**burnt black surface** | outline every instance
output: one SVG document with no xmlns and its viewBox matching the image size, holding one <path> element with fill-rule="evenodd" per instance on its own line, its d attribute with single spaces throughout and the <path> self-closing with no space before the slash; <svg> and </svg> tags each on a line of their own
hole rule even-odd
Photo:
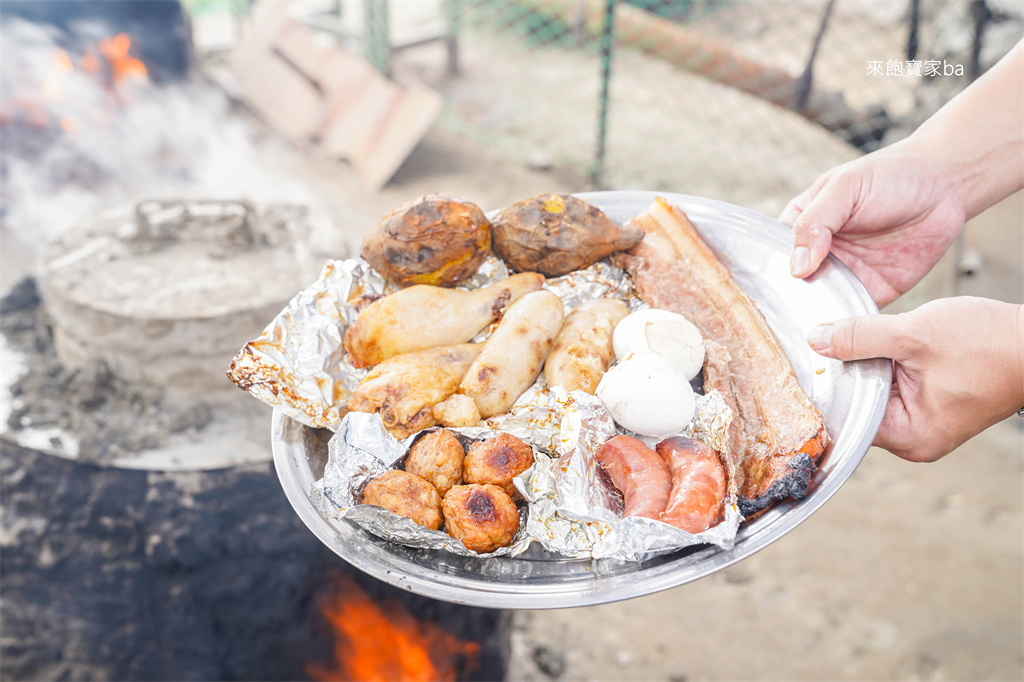
<svg viewBox="0 0 1024 682">
<path fill-rule="evenodd" d="M 22 448 L 0 439 L 0 499 L 2 503 L 2 598 L 0 604 L 0 675 L 3 679 L 104 680 L 221 680 L 306 679 L 306 665 L 331 665 L 333 642 L 318 607 L 326 595 L 335 595 L 338 572 L 356 573 L 314 538 L 289 507 L 269 464 L 205 472 L 162 473 L 127 470 L 74 462 Z M 360 574 L 352 576 L 374 600 L 399 599 L 417 619 L 433 621 L 459 638 L 481 642 L 482 654 L 465 679 L 503 679 L 508 655 L 509 613 L 457 606 L 411 595 Z"/>
<path fill-rule="evenodd" d="M 818 465 L 807 453 L 800 453 L 791 458 L 787 466 L 790 472 L 772 484 L 765 493 L 754 499 L 738 496 L 738 507 L 741 514 L 747 517 L 764 510 L 776 502 L 789 498 L 801 500 L 806 496 L 812 476 L 817 469 Z"/>
</svg>

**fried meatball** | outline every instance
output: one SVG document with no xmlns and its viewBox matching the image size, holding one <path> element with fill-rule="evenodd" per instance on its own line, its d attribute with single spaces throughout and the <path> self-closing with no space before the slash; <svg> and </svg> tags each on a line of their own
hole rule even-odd
<svg viewBox="0 0 1024 682">
<path fill-rule="evenodd" d="M 440 429 L 428 433 L 417 440 L 410 449 L 405 464 L 405 470 L 423 478 L 435 486 L 439 494 L 443 496 L 452 486 L 462 483 L 463 465 L 465 452 L 459 440 L 447 429 Z"/>
<path fill-rule="evenodd" d="M 382 507 L 398 515 L 412 520 L 420 525 L 436 531 L 441 524 L 441 498 L 436 488 L 422 477 L 403 471 L 391 470 L 369 482 L 363 494 L 363 503 Z"/>
<path fill-rule="evenodd" d="M 510 544 L 518 530 L 520 522 L 518 511 L 510 496 L 497 486 L 472 484 L 453 487 L 445 496 L 442 503 L 446 531 L 452 536 L 462 541 L 467 548 L 478 553 L 490 552 Z"/>
<path fill-rule="evenodd" d="M 529 468 L 534 462 L 533 452 L 530 446 L 518 438 L 506 433 L 501 433 L 491 438 L 471 444 L 465 459 L 463 477 L 464 482 L 497 485 L 510 495 L 514 494 L 513 478 Z"/>
</svg>

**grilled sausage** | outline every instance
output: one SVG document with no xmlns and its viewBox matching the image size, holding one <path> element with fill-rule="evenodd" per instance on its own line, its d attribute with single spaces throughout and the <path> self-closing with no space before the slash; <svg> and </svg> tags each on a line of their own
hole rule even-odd
<svg viewBox="0 0 1024 682">
<path fill-rule="evenodd" d="M 562 324 L 564 312 L 562 303 L 558 296 L 548 291 L 536 291 L 527 294 L 510 306 L 496 329 L 484 343 L 483 348 L 466 373 L 460 386 L 460 392 L 473 398 L 484 419 L 506 412 L 537 378 Z"/>
<path fill-rule="evenodd" d="M 549 386 L 563 386 L 567 390 L 581 390 L 592 396 L 614 357 L 612 341 L 613 332 L 617 324 L 628 315 L 629 309 L 622 301 L 610 299 L 599 299 L 581 307 L 568 316 L 545 363 L 544 374 Z"/>
<path fill-rule="evenodd" d="M 671 471 L 672 487 L 667 506 L 661 517 L 662 521 L 690 533 L 703 532 L 715 524 L 721 513 L 727 485 L 726 472 L 719 459 L 704 443 L 676 435 L 657 444 L 656 451 L 665 461 Z"/>
<path fill-rule="evenodd" d="M 640 441 L 629 436 L 619 435 L 608 440 L 597 452 L 597 460 L 609 475 L 616 488 L 622 492 L 625 500 L 624 517 L 635 516 L 658 519 L 667 506 L 671 487 L 670 472 L 664 460 Z"/>
</svg>

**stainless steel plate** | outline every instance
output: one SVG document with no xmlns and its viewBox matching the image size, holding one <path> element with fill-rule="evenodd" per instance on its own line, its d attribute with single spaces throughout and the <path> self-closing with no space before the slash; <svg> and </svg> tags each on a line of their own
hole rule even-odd
<svg viewBox="0 0 1024 682">
<path fill-rule="evenodd" d="M 890 364 L 882 359 L 841 364 L 818 356 L 806 346 L 806 332 L 816 324 L 844 317 L 877 313 L 877 309 L 858 279 L 832 256 L 811 279 L 802 281 L 789 276 L 790 228 L 762 214 L 721 202 L 677 194 L 631 191 L 586 193 L 577 195 L 602 209 L 612 220 L 621 223 L 647 209 L 658 195 L 674 202 L 684 209 L 721 260 L 760 307 L 793 364 L 802 386 L 821 410 L 832 441 L 803 501 L 785 501 L 741 528 L 732 550 L 701 545 L 643 562 L 568 559 L 533 548 L 519 558 L 467 558 L 441 551 L 418 550 L 380 540 L 352 522 L 328 520 L 316 510 L 310 499 L 310 485 L 322 476 L 330 433 L 307 428 L 274 410 L 272 429 L 274 460 L 284 491 L 297 513 L 318 538 L 349 563 L 381 580 L 419 594 L 453 602 L 487 607 L 534 609 L 592 605 L 649 594 L 706 576 L 753 554 L 787 533 L 821 507 L 853 473 L 871 444 L 883 414 L 891 379 Z"/>
</svg>

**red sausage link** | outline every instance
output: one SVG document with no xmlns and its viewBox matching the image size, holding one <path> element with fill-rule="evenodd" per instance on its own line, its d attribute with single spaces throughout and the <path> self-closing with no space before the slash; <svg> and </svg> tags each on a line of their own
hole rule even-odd
<svg viewBox="0 0 1024 682">
<path fill-rule="evenodd" d="M 670 470 L 664 460 L 639 440 L 621 434 L 608 440 L 597 453 L 597 460 L 609 475 L 615 487 L 621 491 L 625 500 L 624 516 L 640 516 L 657 520 L 666 508 L 671 488 Z"/>
<path fill-rule="evenodd" d="M 690 533 L 698 533 L 708 529 L 718 520 L 726 493 L 726 472 L 719 459 L 705 444 L 676 435 L 661 442 L 656 447 L 657 453 L 663 458 L 671 472 L 672 482 L 671 494 L 660 520 Z"/>
</svg>

